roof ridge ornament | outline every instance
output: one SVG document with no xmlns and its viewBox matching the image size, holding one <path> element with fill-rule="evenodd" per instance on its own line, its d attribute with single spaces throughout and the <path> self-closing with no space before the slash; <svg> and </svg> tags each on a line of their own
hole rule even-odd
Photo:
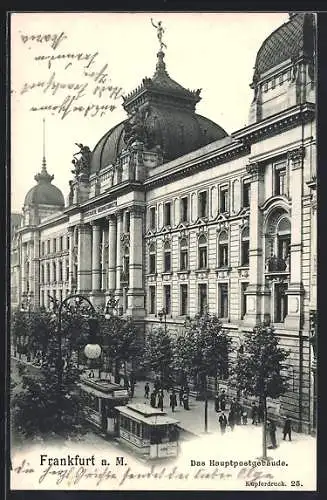
<svg viewBox="0 0 327 500">
<path fill-rule="evenodd" d="M 38 183 L 43 182 L 47 183 L 51 183 L 54 178 L 54 175 L 52 175 L 48 174 L 46 167 L 46 163 L 45 142 L 45 118 L 43 118 L 43 150 L 42 167 L 41 172 L 37 174 L 34 178 Z"/>
<path fill-rule="evenodd" d="M 158 54 L 163 51 L 163 47 L 167 49 L 167 45 L 162 41 L 162 38 L 163 34 L 165 31 L 162 25 L 162 21 L 158 21 L 158 24 L 156 25 L 151 17 L 151 23 L 153 27 L 157 30 L 157 36 L 160 46 L 160 51 Z"/>
</svg>

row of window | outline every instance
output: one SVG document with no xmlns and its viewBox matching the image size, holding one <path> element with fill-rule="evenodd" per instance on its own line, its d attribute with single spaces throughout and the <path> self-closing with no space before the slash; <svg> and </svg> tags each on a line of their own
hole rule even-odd
<svg viewBox="0 0 327 500">
<path fill-rule="evenodd" d="M 218 241 L 218 267 L 228 267 L 229 263 L 229 248 L 228 235 L 227 231 L 222 231 L 219 236 Z M 203 233 L 198 239 L 198 269 L 206 269 L 208 266 L 208 239 Z M 185 271 L 189 269 L 189 246 L 186 238 L 181 238 L 179 248 L 180 260 L 179 271 Z M 242 231 L 241 242 L 241 266 L 249 266 L 249 228 L 247 227 Z M 166 241 L 164 245 L 164 272 L 172 272 L 172 251 L 170 242 Z M 152 243 L 149 248 L 149 273 L 154 275 L 157 271 L 156 256 L 156 247 L 154 243 Z"/>
<path fill-rule="evenodd" d="M 51 296 L 54 300 L 58 299 L 60 303 L 64 298 L 69 296 L 70 295 L 70 291 L 68 289 L 64 290 L 60 289 L 58 291 L 55 289 L 48 291 L 40 290 L 40 306 L 42 307 L 49 306 L 49 299 L 48 295 L 50 294 Z"/>
<path fill-rule="evenodd" d="M 267 92 L 270 88 L 273 89 L 278 85 L 276 84 L 281 85 L 286 81 L 292 80 L 291 79 L 291 69 L 290 69 L 286 72 L 284 72 L 278 75 L 274 75 L 271 79 L 267 81 L 262 84 L 262 88 L 264 92 Z"/>
<path fill-rule="evenodd" d="M 56 282 L 61 282 L 69 280 L 69 262 L 67 259 L 66 263 L 65 272 L 63 266 L 63 261 L 54 262 L 50 263 L 42 264 L 40 270 L 40 284 L 50 283 L 51 281 Z M 51 266 L 52 268 L 52 278 L 51 275 Z"/>
<path fill-rule="evenodd" d="M 69 238 L 68 234 L 65 238 L 61 236 L 57 238 L 53 238 L 52 240 L 42 241 L 41 244 L 41 255 L 44 256 L 48 254 L 53 253 L 60 252 L 65 250 L 69 250 Z"/>
<path fill-rule="evenodd" d="M 207 189 L 198 193 L 198 217 L 203 218 L 207 218 L 209 215 L 209 202 L 208 204 L 209 194 Z M 227 213 L 229 210 L 229 189 L 227 185 L 220 188 L 220 204 L 219 209 L 220 213 Z M 180 209 L 180 222 L 185 223 L 190 221 L 189 196 L 185 196 L 181 198 Z M 164 226 L 172 226 L 172 201 L 167 201 L 164 205 Z M 242 197 L 243 207 L 248 207 L 250 203 L 250 182 L 243 182 L 243 193 Z M 150 208 L 149 213 L 149 227 L 154 230 L 157 226 L 156 219 L 156 206 Z"/>
<path fill-rule="evenodd" d="M 287 284 L 283 283 L 275 283 L 272 295 L 274 308 L 273 313 L 273 320 L 276 324 L 284 322 L 287 312 Z M 217 313 L 220 318 L 225 319 L 229 318 L 229 292 L 227 283 L 218 283 L 218 308 Z M 179 316 L 185 316 L 189 315 L 189 288 L 188 284 L 181 284 L 179 287 Z M 208 286 L 206 283 L 198 284 L 198 313 L 202 315 L 207 311 L 208 305 Z M 158 311 L 158 307 L 156 295 L 156 286 L 150 284 L 148 298 L 149 302 L 147 314 L 157 315 Z M 171 285 L 163 285 L 163 301 L 162 305 L 167 316 L 172 314 L 171 299 Z M 240 311 L 241 315 L 240 318 L 243 319 L 247 311 L 246 294 L 248 283 L 241 283 Z"/>
</svg>

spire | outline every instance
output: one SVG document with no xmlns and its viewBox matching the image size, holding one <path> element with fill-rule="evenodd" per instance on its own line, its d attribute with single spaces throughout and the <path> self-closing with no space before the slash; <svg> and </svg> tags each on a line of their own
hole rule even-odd
<svg viewBox="0 0 327 500">
<path fill-rule="evenodd" d="M 164 59 L 165 55 L 163 51 L 159 51 L 157 54 L 157 59 L 156 70 L 154 76 L 159 76 L 165 74 L 168 76 L 168 74 L 166 70 L 166 65 L 164 61 Z"/>
<path fill-rule="evenodd" d="M 41 182 L 46 183 L 51 183 L 54 178 L 54 175 L 52 175 L 48 174 L 46 167 L 45 143 L 45 118 L 43 118 L 43 152 L 42 167 L 41 172 L 37 174 L 34 178 L 39 184 Z"/>
</svg>

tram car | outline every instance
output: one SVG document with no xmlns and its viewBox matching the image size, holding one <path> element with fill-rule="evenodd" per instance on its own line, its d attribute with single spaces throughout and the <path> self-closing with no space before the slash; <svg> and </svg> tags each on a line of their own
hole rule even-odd
<svg viewBox="0 0 327 500">
<path fill-rule="evenodd" d="M 148 460 L 159 458 L 177 457 L 179 450 L 179 432 L 178 425 L 179 421 L 169 416 L 164 412 L 159 409 L 153 408 L 149 405 L 140 403 L 134 404 L 128 403 L 124 406 L 117 406 L 116 409 L 119 415 L 118 420 L 118 440 L 125 444 L 136 454 Z"/>
<path fill-rule="evenodd" d="M 118 413 L 115 407 L 126 405 L 129 400 L 129 396 L 128 391 L 117 384 L 105 379 L 96 379 L 85 377 L 81 377 L 79 388 L 83 397 L 86 411 L 86 420 L 108 436 L 117 436 L 118 432 Z"/>
</svg>

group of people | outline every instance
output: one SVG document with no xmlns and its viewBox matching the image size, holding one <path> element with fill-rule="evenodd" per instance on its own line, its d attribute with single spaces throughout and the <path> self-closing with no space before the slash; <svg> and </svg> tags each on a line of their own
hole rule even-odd
<svg viewBox="0 0 327 500">
<path fill-rule="evenodd" d="M 157 377 L 154 383 L 153 389 L 150 393 L 150 386 L 148 382 L 145 383 L 144 392 L 144 398 L 150 400 L 150 406 L 154 408 L 160 408 L 163 412 L 164 404 L 164 391 L 158 378 Z M 182 386 L 179 391 L 179 402 L 180 406 L 183 406 L 185 410 L 189 410 L 189 390 L 188 386 Z M 169 395 L 169 405 L 173 413 L 178 404 L 177 399 L 177 394 L 175 389 L 173 389 Z"/>
</svg>

